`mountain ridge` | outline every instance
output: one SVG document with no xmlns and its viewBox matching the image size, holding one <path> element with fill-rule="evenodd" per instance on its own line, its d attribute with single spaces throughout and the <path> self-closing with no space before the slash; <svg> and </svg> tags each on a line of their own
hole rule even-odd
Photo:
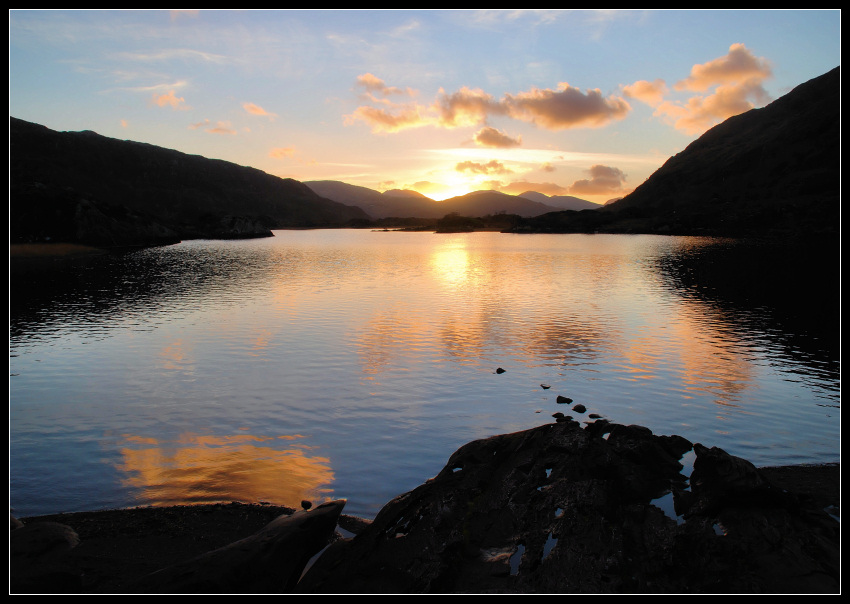
<svg viewBox="0 0 850 604">
<path fill-rule="evenodd" d="M 840 225 L 840 66 L 804 83 L 767 105 L 732 117 L 710 129 L 666 162 L 633 192 L 592 212 L 558 212 L 524 220 L 513 229 L 517 232 L 594 232 L 779 237 L 837 235 Z"/>
<path fill-rule="evenodd" d="M 320 226 L 342 226 L 351 220 L 369 218 L 362 210 L 323 198 L 299 181 L 279 178 L 257 169 L 148 144 L 105 137 L 91 131 L 60 132 L 10 116 L 10 235 L 13 242 L 56 240 L 104 245 L 145 245 L 192 238 L 225 238 L 270 236 L 272 228 L 302 228 Z"/>
</svg>

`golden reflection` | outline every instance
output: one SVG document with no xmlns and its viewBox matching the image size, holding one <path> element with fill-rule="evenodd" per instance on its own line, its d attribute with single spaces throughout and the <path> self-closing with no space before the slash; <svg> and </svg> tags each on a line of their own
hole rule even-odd
<svg viewBox="0 0 850 604">
<path fill-rule="evenodd" d="M 329 459 L 309 454 L 310 447 L 300 442 L 301 436 L 262 437 L 244 434 L 225 436 L 183 434 L 175 441 L 164 441 L 125 433 L 125 445 L 120 450 L 123 460 L 118 467 L 124 474 L 123 485 L 139 490 L 138 500 L 143 504 L 157 506 L 224 501 L 258 502 L 262 500 L 298 508 L 301 500 L 324 500 L 330 497 L 334 478 Z M 286 441 L 286 449 L 274 448 Z"/>
<path fill-rule="evenodd" d="M 435 252 L 431 259 L 431 265 L 439 277 L 447 283 L 455 286 L 463 284 L 467 277 L 467 273 L 469 265 L 469 255 L 467 251 L 463 249 L 450 249 Z"/>
</svg>

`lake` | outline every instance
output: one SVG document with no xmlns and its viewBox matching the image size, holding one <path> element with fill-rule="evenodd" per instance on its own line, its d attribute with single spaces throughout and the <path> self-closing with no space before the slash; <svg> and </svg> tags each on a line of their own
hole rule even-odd
<svg viewBox="0 0 850 604">
<path fill-rule="evenodd" d="M 551 423 L 556 411 L 586 422 L 592 412 L 617 423 L 645 425 L 658 434 L 677 434 L 763 465 L 832 462 L 840 460 L 839 274 L 754 244 L 712 238 L 635 235 L 519 235 L 484 232 L 456 234 L 354 230 L 286 230 L 262 240 L 193 241 L 117 255 L 60 260 L 34 274 L 12 274 L 10 296 L 10 505 L 18 516 L 138 506 L 239 500 L 300 507 L 300 500 L 348 499 L 345 513 L 372 518 L 387 501 L 436 475 L 453 451 L 470 440 Z M 586 406 L 584 414 L 556 402 L 558 394 Z"/>
</svg>

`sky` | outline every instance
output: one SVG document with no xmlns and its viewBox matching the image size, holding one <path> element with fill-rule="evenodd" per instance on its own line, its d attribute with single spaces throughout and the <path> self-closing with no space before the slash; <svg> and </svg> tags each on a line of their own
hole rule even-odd
<svg viewBox="0 0 850 604">
<path fill-rule="evenodd" d="M 840 10 L 360 10 L 9 10 L 9 115 L 61 131 L 92 130 L 107 137 L 138 141 L 231 162 L 300 181 L 336 180 L 377 190 L 412 189 L 438 200 L 486 188 L 516 195 L 531 190 L 550 195 L 571 195 L 599 203 L 627 194 L 709 128 L 731 116 L 769 103 L 797 86 L 840 65 Z"/>
</svg>

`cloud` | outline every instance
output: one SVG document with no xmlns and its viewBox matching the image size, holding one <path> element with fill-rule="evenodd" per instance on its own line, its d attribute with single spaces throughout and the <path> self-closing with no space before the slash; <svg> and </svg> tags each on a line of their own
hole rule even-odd
<svg viewBox="0 0 850 604">
<path fill-rule="evenodd" d="M 295 149 L 291 147 L 285 148 L 272 148 L 269 152 L 269 157 L 277 159 L 281 159 L 291 157 L 295 154 Z"/>
<path fill-rule="evenodd" d="M 479 89 L 472 89 L 464 87 L 450 95 L 441 90 L 435 107 L 439 113 L 439 122 L 443 127 L 452 128 L 466 126 L 473 126 L 483 123 L 490 114 L 505 114 L 505 108 L 491 95 Z"/>
<path fill-rule="evenodd" d="M 190 109 L 190 107 L 185 104 L 185 99 L 182 97 L 177 97 L 173 89 L 168 92 L 168 93 L 160 95 L 153 94 L 152 98 L 152 102 L 161 107 L 169 106 L 176 110 L 181 110 Z"/>
<path fill-rule="evenodd" d="M 516 138 L 512 138 L 503 132 L 494 128 L 488 126 L 483 128 L 476 133 L 473 138 L 478 146 L 501 148 L 509 148 L 521 146 L 521 135 Z"/>
<path fill-rule="evenodd" d="M 534 89 L 514 95 L 507 94 L 501 100 L 482 90 L 464 87 L 450 94 L 441 89 L 435 101 L 429 106 L 419 104 L 393 105 L 383 109 L 366 106 L 359 107 L 350 115 L 345 117 L 348 125 L 360 119 L 369 124 L 375 132 L 396 132 L 404 129 L 432 125 L 449 129 L 482 125 L 492 116 L 504 116 L 532 123 L 541 128 L 556 130 L 578 127 L 600 127 L 626 116 L 632 108 L 625 100 L 615 96 L 603 97 L 599 89 L 583 92 L 562 82 L 557 89 Z M 359 84 L 372 90 L 391 90 L 382 81 L 366 74 L 359 77 Z M 491 128 L 487 134 L 499 132 Z"/>
<path fill-rule="evenodd" d="M 514 172 L 507 168 L 500 162 L 496 160 L 492 160 L 486 163 L 482 163 L 469 161 L 459 162 L 454 169 L 459 172 L 469 172 L 475 174 L 509 174 Z"/>
<path fill-rule="evenodd" d="M 273 113 L 268 112 L 261 107 L 253 103 L 246 102 L 241 105 L 249 114 L 260 116 L 266 116 L 273 120 L 277 115 Z"/>
<path fill-rule="evenodd" d="M 655 108 L 663 102 L 664 96 L 667 92 L 667 87 L 665 83 L 662 79 L 657 79 L 652 82 L 644 80 L 639 80 L 632 84 L 623 87 L 623 91 L 625 95 L 643 102 Z"/>
<path fill-rule="evenodd" d="M 366 73 L 356 77 L 356 85 L 365 89 L 367 92 L 379 94 L 383 96 L 398 95 L 407 95 L 411 96 L 415 95 L 415 91 L 409 88 L 404 90 L 396 87 L 387 86 L 383 80 L 370 73 Z"/>
<path fill-rule="evenodd" d="M 770 98 L 762 84 L 764 80 L 772 76 L 771 68 L 766 60 L 757 58 L 742 44 L 732 44 L 727 55 L 693 67 L 690 76 L 676 83 L 675 89 L 711 93 L 704 96 L 696 95 L 681 103 L 666 100 L 657 106 L 655 114 L 671 121 L 676 128 L 688 134 L 699 134 L 728 118 L 769 102 Z"/>
<path fill-rule="evenodd" d="M 216 134 L 221 134 L 236 135 L 237 131 L 231 127 L 230 121 L 218 121 L 214 126 L 209 119 L 205 119 L 199 122 L 189 125 L 189 129 L 203 129 L 204 131 Z"/>
<path fill-rule="evenodd" d="M 552 130 L 558 130 L 576 127 L 598 127 L 606 125 L 614 120 L 623 119 L 632 109 L 624 99 L 613 96 L 604 99 L 600 90 L 596 89 L 583 93 L 577 88 L 572 87 L 565 83 L 560 83 L 558 89 L 536 89 L 515 95 L 507 95 L 502 103 L 511 117 L 531 122 L 540 127 Z"/>
<path fill-rule="evenodd" d="M 365 106 L 358 107 L 353 113 L 345 118 L 345 124 L 349 125 L 359 119 L 369 124 L 374 132 L 396 132 L 407 129 L 425 126 L 433 123 L 433 119 L 424 116 L 421 106 L 416 105 L 399 108 L 395 114 L 389 110 Z"/>
<path fill-rule="evenodd" d="M 728 54 L 703 64 L 693 65 L 690 76 L 682 80 L 674 86 L 678 90 L 684 89 L 702 92 L 716 85 L 729 85 L 751 80 L 754 78 L 759 81 L 769 78 L 772 74 L 769 63 L 764 59 L 756 58 L 741 42 L 730 46 Z"/>
<path fill-rule="evenodd" d="M 593 195 L 617 193 L 623 191 L 627 175 L 618 168 L 598 164 L 591 167 L 589 171 L 590 178 L 575 181 L 568 189 L 569 194 L 576 194 Z"/>
</svg>

